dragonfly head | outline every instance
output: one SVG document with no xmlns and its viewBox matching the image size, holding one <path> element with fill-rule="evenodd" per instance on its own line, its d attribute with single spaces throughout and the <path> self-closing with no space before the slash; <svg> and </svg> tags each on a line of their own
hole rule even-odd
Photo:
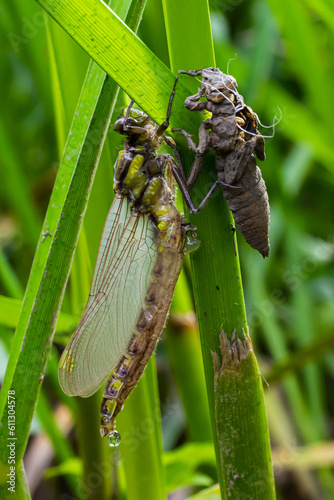
<svg viewBox="0 0 334 500">
<path fill-rule="evenodd" d="M 145 133 L 145 128 L 152 123 L 151 119 L 143 112 L 133 108 L 129 109 L 131 110 L 126 109 L 122 117 L 118 119 L 114 125 L 114 130 L 119 133 L 123 135 L 132 136 L 139 136 Z"/>
<path fill-rule="evenodd" d="M 118 119 L 114 125 L 114 130 L 122 135 L 126 136 L 125 143 L 134 148 L 140 148 L 151 149 L 155 152 L 164 138 L 156 135 L 157 126 L 148 115 L 143 112 L 129 106 L 124 112 L 124 115 L 119 119 Z"/>
</svg>

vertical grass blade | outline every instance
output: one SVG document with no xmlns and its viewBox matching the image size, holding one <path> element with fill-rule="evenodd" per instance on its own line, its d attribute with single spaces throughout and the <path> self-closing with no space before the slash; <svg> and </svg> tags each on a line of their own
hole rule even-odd
<svg viewBox="0 0 334 500">
<path fill-rule="evenodd" d="M 183 405 L 187 424 L 187 431 L 191 441 L 212 441 L 212 435 L 210 417 L 207 398 L 201 350 L 196 319 L 193 309 L 192 299 L 184 271 L 182 271 L 177 282 L 170 314 L 164 338 L 164 344 L 168 354 L 169 361 Z"/>
<path fill-rule="evenodd" d="M 3 471 L 8 467 L 7 460 L 8 417 L 7 396 L 9 388 L 15 391 L 16 405 L 16 463 L 20 466 L 29 434 L 30 427 L 52 341 L 54 331 L 78 236 L 97 164 L 108 126 L 116 95 L 117 85 L 95 64 L 91 64 L 81 94 L 49 206 L 26 292 L 19 323 L 13 343 L 0 399 L 1 423 L 0 439 L 1 445 L 0 466 Z M 7 498 L 6 474 L 2 474 L 0 488 L 2 498 Z M 138 16 L 133 16 L 131 20 L 138 20 Z"/>
<path fill-rule="evenodd" d="M 254 354 L 247 356 L 247 366 L 237 375 L 239 367 L 234 367 L 229 375 L 234 381 L 233 387 L 224 376 L 218 378 L 218 361 L 213 367 L 212 352 L 219 353 L 219 335 L 223 329 L 230 341 L 234 331 L 239 338 L 243 338 L 243 331 L 247 332 L 246 317 L 238 258 L 235 254 L 231 229 L 232 219 L 222 195 L 214 198 L 198 216 L 189 218 L 198 228 L 199 237 L 202 242 L 200 249 L 191 256 L 195 299 L 200 331 L 209 402 L 211 413 L 218 466 L 218 472 L 222 498 L 245 496 L 250 497 L 271 499 L 275 497 L 272 466 L 271 467 L 269 434 L 259 371 Z M 211 37 L 211 33 L 208 4 L 201 1 L 190 2 L 186 1 L 181 4 L 175 0 L 164 1 L 164 6 L 172 70 L 175 74 L 179 70 L 197 69 L 215 65 Z M 226 399 L 236 397 L 236 386 L 239 392 L 246 392 L 235 404 L 234 411 L 241 416 L 236 422 L 235 435 L 239 439 L 231 439 L 230 432 L 232 428 L 224 427 L 224 420 L 234 416 L 218 395 L 223 391 Z M 241 457 L 246 448 L 251 455 L 253 460 L 242 460 L 238 463 L 236 475 L 243 475 L 244 482 L 231 490 L 229 467 L 232 457 Z M 195 195 L 203 198 L 216 175 L 214 171 L 212 163 L 202 171 Z M 248 407 L 246 391 L 259 403 L 255 406 Z M 249 489 L 251 484 L 258 485 L 265 477 L 265 492 L 256 488 Z M 257 440 L 251 442 L 247 421 L 253 422 L 252 438 Z M 229 453 L 224 453 L 223 443 L 228 440 L 231 446 Z M 198 34 L 199 26 L 205 44 L 198 45 Z M 255 444 L 261 443 L 258 454 L 254 455 Z M 214 389 L 214 376 L 216 385 Z"/>
<path fill-rule="evenodd" d="M 262 381 L 250 340 L 245 337 L 242 341 L 237 338 L 230 341 L 223 331 L 220 336 L 221 363 L 217 353 L 213 353 L 215 372 L 214 380 L 215 384 L 215 399 L 217 434 L 220 446 L 220 456 L 223 469 L 224 491 L 226 498 L 241 498 L 266 499 L 275 498 L 274 484 L 271 478 L 272 471 L 270 447 L 268 445 L 268 434 L 263 440 L 263 432 L 267 427 L 266 411 L 264 411 Z"/>
</svg>

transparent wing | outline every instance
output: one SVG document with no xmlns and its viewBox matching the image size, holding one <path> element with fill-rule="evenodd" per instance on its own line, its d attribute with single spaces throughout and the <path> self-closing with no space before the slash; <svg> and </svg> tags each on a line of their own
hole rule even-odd
<svg viewBox="0 0 334 500">
<path fill-rule="evenodd" d="M 71 396 L 78 395 L 85 397 L 92 395 L 105 381 L 124 353 L 135 330 L 151 278 L 151 273 L 157 257 L 157 245 L 154 240 L 155 228 L 147 215 L 132 214 L 127 198 L 119 196 L 114 200 L 107 218 L 102 236 L 89 297 L 81 319 L 76 330 L 64 351 L 59 364 L 59 378 L 60 384 L 65 393 Z"/>
</svg>

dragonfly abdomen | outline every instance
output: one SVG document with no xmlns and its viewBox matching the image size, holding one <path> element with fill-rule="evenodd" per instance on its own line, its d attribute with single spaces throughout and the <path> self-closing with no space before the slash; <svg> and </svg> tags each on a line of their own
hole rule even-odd
<svg viewBox="0 0 334 500">
<path fill-rule="evenodd" d="M 182 266 L 183 256 L 183 232 L 181 216 L 175 222 L 176 226 L 175 231 L 177 236 L 173 240 L 175 245 L 166 247 L 159 245 L 161 249 L 157 254 L 157 258 L 151 274 L 151 279 L 143 302 L 143 306 L 136 325 L 136 330 L 133 334 L 128 346 L 117 366 L 113 371 L 106 386 L 101 407 L 101 420 L 100 433 L 104 437 L 113 431 L 115 418 L 121 410 L 126 399 L 139 380 L 149 360 L 153 353 L 165 322 L 172 299 L 176 282 Z M 163 240 L 165 235 L 159 232 L 158 239 Z"/>
</svg>

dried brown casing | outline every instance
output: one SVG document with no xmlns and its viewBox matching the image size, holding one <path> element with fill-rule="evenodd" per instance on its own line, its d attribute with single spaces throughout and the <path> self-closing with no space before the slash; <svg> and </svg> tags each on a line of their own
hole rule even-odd
<svg viewBox="0 0 334 500">
<path fill-rule="evenodd" d="M 228 205 L 233 215 L 233 217 L 241 233 L 249 245 L 260 252 L 263 257 L 268 257 L 270 248 L 269 243 L 269 230 L 270 212 L 268 196 L 265 183 L 262 177 L 261 171 L 257 165 L 253 154 L 248 161 L 237 183 L 239 189 L 235 189 L 222 184 L 222 189 Z"/>
<path fill-rule="evenodd" d="M 197 154 L 187 180 L 188 190 L 194 185 L 202 169 L 205 155 L 210 151 L 214 150 L 216 155 L 216 166 L 218 174 L 218 181 L 222 186 L 223 193 L 240 231 L 250 246 L 259 251 L 263 257 L 268 257 L 270 248 L 269 241 L 270 209 L 266 186 L 254 155 L 261 161 L 265 160 L 264 139 L 257 129 L 258 120 L 256 115 L 249 106 L 245 105 L 243 98 L 237 91 L 237 82 L 233 77 L 226 75 L 216 68 L 205 68 L 207 69 L 185 72 L 180 72 L 193 76 L 202 76 L 202 86 L 198 93 L 187 98 L 185 102 L 186 108 L 192 111 L 210 112 L 211 116 L 202 123 L 199 132 L 199 142 L 197 147 L 187 132 L 177 128 L 186 139 L 190 148 Z M 193 205 L 189 193 L 180 186 L 190 210 L 195 213 L 202 208 L 213 191 L 212 189 L 197 209 Z M 206 97 L 206 101 L 201 100 L 202 96 Z"/>
</svg>

